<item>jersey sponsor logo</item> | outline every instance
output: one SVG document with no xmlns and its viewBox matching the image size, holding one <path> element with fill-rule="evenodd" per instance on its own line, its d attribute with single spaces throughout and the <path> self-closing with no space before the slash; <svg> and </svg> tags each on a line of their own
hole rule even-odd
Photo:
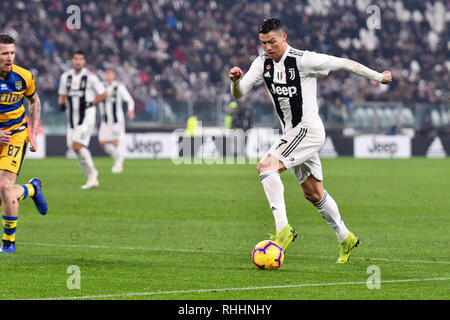
<svg viewBox="0 0 450 320">
<path fill-rule="evenodd" d="M 271 93 L 274 94 L 275 94 L 281 97 L 287 97 L 292 98 L 292 97 L 297 95 L 297 87 L 295 86 L 288 86 L 280 84 L 276 84 L 272 83 L 270 89 Z"/>
<path fill-rule="evenodd" d="M 0 94 L 0 103 L 15 103 L 21 100 L 24 94 L 20 93 L 8 92 L 10 93 L 4 93 Z"/>
<path fill-rule="evenodd" d="M 84 96 L 85 95 L 85 91 L 81 89 L 77 90 L 78 89 L 70 89 L 70 90 L 68 95 L 72 97 L 79 97 L 79 98 Z"/>
</svg>

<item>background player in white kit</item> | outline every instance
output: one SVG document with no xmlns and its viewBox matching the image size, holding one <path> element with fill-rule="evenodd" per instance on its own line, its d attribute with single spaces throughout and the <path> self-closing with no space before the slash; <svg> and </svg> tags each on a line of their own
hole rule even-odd
<svg viewBox="0 0 450 320">
<path fill-rule="evenodd" d="M 107 95 L 108 94 L 106 101 L 100 103 L 100 118 L 99 139 L 100 145 L 104 148 L 105 152 L 111 156 L 114 160 L 114 164 L 112 168 L 112 173 L 121 173 L 123 170 L 123 163 L 124 159 L 121 152 L 120 143 L 125 134 L 125 118 L 123 110 L 123 102 L 127 102 L 127 115 L 131 120 L 134 119 L 134 100 L 124 84 L 115 80 L 116 76 L 115 72 L 111 69 L 106 69 L 105 74 Z"/>
<path fill-rule="evenodd" d="M 67 147 L 74 150 L 81 167 L 88 178 L 86 184 L 82 185 L 80 189 L 88 189 L 98 187 L 99 183 L 98 178 L 98 172 L 95 166 L 90 152 L 88 148 L 93 130 L 95 129 L 96 119 L 96 110 L 94 106 L 104 100 L 107 96 L 105 88 L 103 84 L 96 75 L 92 73 L 84 67 L 86 62 L 85 54 L 81 51 L 74 52 L 72 60 L 73 68 L 63 73 L 60 79 L 58 102 L 60 106 L 61 110 L 66 110 L 68 123 L 67 130 Z"/>
<path fill-rule="evenodd" d="M 353 248 L 359 244 L 359 239 L 345 226 L 336 203 L 323 187 L 322 168 L 318 153 L 325 140 L 325 129 L 319 116 L 316 95 L 317 84 L 315 79 L 318 74 L 325 75 L 334 70 L 345 70 L 388 85 L 392 80 L 390 71 L 379 73 L 351 60 L 307 51 L 301 51 L 290 47 L 286 41 L 287 35 L 280 21 L 274 17 L 263 21 L 258 30 L 260 43 L 265 51 L 254 60 L 248 72 L 244 76 L 241 68 L 233 67 L 230 71 L 231 91 L 234 98 L 239 99 L 253 87 L 264 82 L 281 123 L 283 135 L 270 149 L 266 156 L 258 163 L 257 168 L 264 190 L 275 219 L 276 233 L 272 238 L 285 249 L 298 235 L 288 222 L 284 198 L 284 187 L 279 174 L 287 169 L 291 169 L 302 188 L 304 195 L 317 209 L 335 232 L 339 242 L 339 257 L 336 263 L 346 263 Z"/>
</svg>

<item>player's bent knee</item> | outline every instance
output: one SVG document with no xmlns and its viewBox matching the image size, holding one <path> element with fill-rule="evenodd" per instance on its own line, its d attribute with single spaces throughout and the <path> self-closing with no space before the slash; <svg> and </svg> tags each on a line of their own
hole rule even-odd
<svg viewBox="0 0 450 320">
<path fill-rule="evenodd" d="M 267 171 L 276 170 L 279 168 L 272 166 L 271 165 L 270 161 L 268 161 L 262 160 L 262 161 L 258 163 L 256 168 L 258 173 L 259 174 L 263 173 Z"/>
<path fill-rule="evenodd" d="M 72 145 L 72 149 L 76 152 L 78 153 L 84 146 L 82 144 L 78 143 L 73 143 Z"/>
<path fill-rule="evenodd" d="M 271 156 L 272 155 L 268 155 L 258 163 L 256 168 L 259 175 L 267 171 L 277 171 L 281 173 L 282 172 L 286 169 L 281 161 L 276 158 Z"/>
<path fill-rule="evenodd" d="M 9 195 L 13 189 L 10 183 L 0 183 L 0 199 L 6 199 Z"/>
</svg>

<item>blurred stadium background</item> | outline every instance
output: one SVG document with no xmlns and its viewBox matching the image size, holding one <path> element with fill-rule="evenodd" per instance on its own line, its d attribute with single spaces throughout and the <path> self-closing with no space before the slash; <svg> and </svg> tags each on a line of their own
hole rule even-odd
<svg viewBox="0 0 450 320">
<path fill-rule="evenodd" d="M 235 64 L 246 70 L 260 49 L 256 28 L 262 19 L 269 16 L 279 17 L 287 27 L 289 43 L 294 47 L 353 59 L 379 71 L 392 70 L 394 81 L 390 86 L 379 85 L 346 72 L 336 72 L 319 79 L 320 112 L 329 135 L 338 139 L 368 133 L 391 135 L 405 134 L 418 141 L 424 141 L 421 146 L 413 147 L 413 155 L 424 154 L 431 140 L 438 136 L 449 154 L 450 145 L 450 95 L 449 90 L 450 52 L 450 1 L 390 0 L 372 2 L 367 0 L 320 0 L 259 0 L 247 1 L 179 0 L 174 1 L 158 0 L 147 1 L 125 0 L 92 1 L 40 0 L 26 1 L 2 0 L 0 4 L 0 30 L 17 38 L 16 63 L 32 70 L 36 77 L 38 91 L 43 102 L 43 130 L 48 137 L 65 136 L 66 116 L 58 110 L 57 91 L 60 74 L 71 67 L 71 56 L 75 48 L 86 51 L 89 68 L 101 76 L 106 68 L 113 67 L 136 100 L 136 120 L 127 124 L 128 131 L 168 131 L 185 127 L 189 117 L 196 116 L 204 125 L 222 128 L 231 112 L 228 71 Z M 263 86 L 238 103 L 238 108 L 246 108 L 250 127 L 279 127 L 278 121 Z M 71 14 L 66 10 L 73 4 L 80 8 L 80 28 L 71 30 L 66 23 Z M 372 15 L 366 9 L 374 3 L 380 10 L 379 29 L 369 29 L 368 22 Z M 352 151 L 344 150 L 345 155 Z"/>
</svg>

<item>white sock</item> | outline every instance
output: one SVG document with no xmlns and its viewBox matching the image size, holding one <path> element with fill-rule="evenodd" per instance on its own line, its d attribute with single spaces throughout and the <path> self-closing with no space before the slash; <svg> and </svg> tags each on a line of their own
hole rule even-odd
<svg viewBox="0 0 450 320">
<path fill-rule="evenodd" d="M 284 198 L 284 186 L 281 180 L 280 175 L 277 171 L 267 171 L 259 175 L 262 184 L 271 209 L 275 220 L 276 228 L 277 232 L 281 232 L 288 223 Z"/>
<path fill-rule="evenodd" d="M 108 143 L 103 146 L 103 147 L 106 153 L 112 157 L 116 163 L 123 160 L 121 156 L 119 147 L 115 145 L 112 143 Z"/>
<path fill-rule="evenodd" d="M 337 205 L 334 199 L 328 194 L 326 190 L 325 190 L 323 198 L 318 202 L 313 204 L 317 209 L 325 220 L 326 220 L 329 225 L 335 232 L 338 238 L 339 242 L 344 241 L 349 231 L 345 225 L 341 216 Z"/>
<path fill-rule="evenodd" d="M 88 176 L 95 169 L 92 157 L 90 152 L 87 148 L 83 147 L 77 153 L 77 158 L 82 169 L 84 173 Z"/>
</svg>

